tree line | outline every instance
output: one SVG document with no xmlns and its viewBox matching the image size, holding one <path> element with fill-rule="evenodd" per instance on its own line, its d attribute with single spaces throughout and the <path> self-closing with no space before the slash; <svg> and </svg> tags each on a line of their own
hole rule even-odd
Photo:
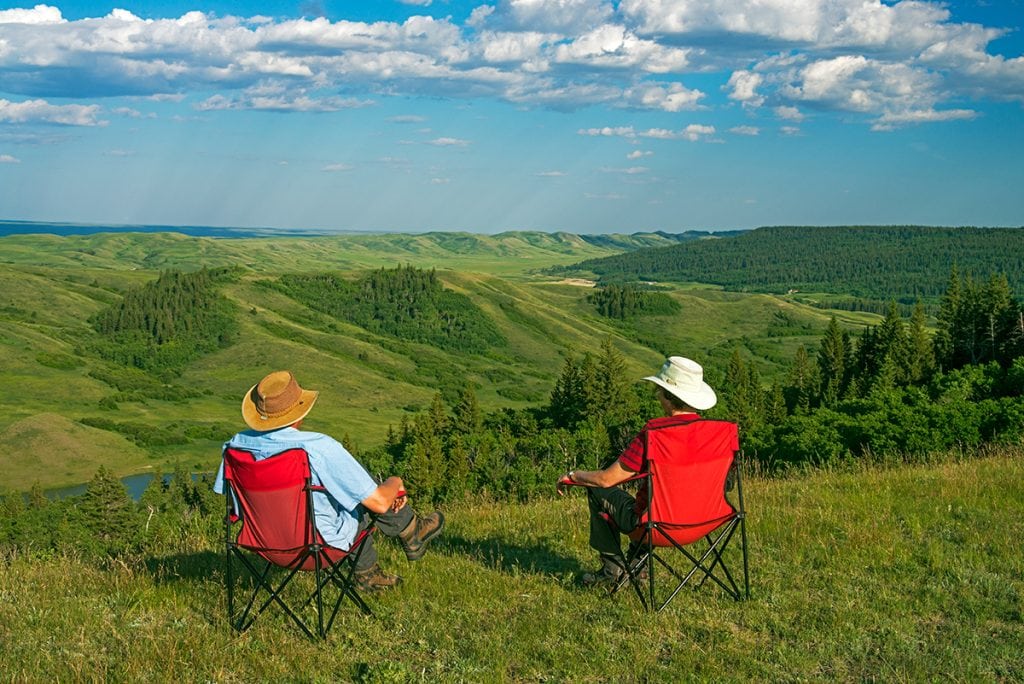
<svg viewBox="0 0 1024 684">
<path fill-rule="evenodd" d="M 669 315 L 679 312 L 680 304 L 664 293 L 643 290 L 631 284 L 618 285 L 613 283 L 598 287 L 587 296 L 587 301 L 593 305 L 599 314 L 605 317 L 620 320 L 624 320 L 642 315 Z"/>
<path fill-rule="evenodd" d="M 230 345 L 238 333 L 232 305 L 218 293 L 218 286 L 235 274 L 231 269 L 203 269 L 195 272 L 163 271 L 155 281 L 126 290 L 120 301 L 102 310 L 92 317 L 91 324 L 101 338 L 86 346 L 101 357 L 116 363 L 149 371 L 173 371 L 202 355 Z"/>
<path fill-rule="evenodd" d="M 928 336 L 923 308 L 919 303 L 908 320 L 902 319 L 894 302 L 881 324 L 866 327 L 855 337 L 831 320 L 816 349 L 798 348 L 785 380 L 764 387 L 754 367 L 734 352 L 723 380 L 723 405 L 717 409 L 740 423 L 746 447 L 770 468 L 851 457 L 919 455 L 956 448 L 972 449 L 986 442 L 1014 441 L 1024 436 L 1024 316 L 1021 305 L 1011 295 L 1004 275 L 978 281 L 953 269 L 941 302 L 936 334 Z"/>
<path fill-rule="evenodd" d="M 1024 228 L 947 228 L 904 226 L 881 227 L 766 227 L 733 236 L 685 242 L 667 247 L 642 249 L 615 256 L 583 261 L 565 270 L 596 272 L 604 282 L 634 282 L 638 280 L 711 283 L 735 290 L 783 293 L 792 291 L 841 292 L 855 297 L 912 304 L 917 300 L 931 301 L 942 295 L 950 268 L 955 264 L 964 272 L 1005 274 L 1013 292 L 1024 293 Z"/>
<path fill-rule="evenodd" d="M 371 332 L 407 341 L 421 342 L 446 350 L 458 350 L 479 353 L 505 344 L 504 337 L 491 320 L 464 295 L 445 289 L 434 270 L 423 270 L 408 265 L 390 269 L 380 268 L 352 281 L 330 273 L 308 275 L 302 274 L 285 275 L 274 281 L 260 281 L 264 286 L 271 287 L 317 311 L 364 328 Z"/>
</svg>

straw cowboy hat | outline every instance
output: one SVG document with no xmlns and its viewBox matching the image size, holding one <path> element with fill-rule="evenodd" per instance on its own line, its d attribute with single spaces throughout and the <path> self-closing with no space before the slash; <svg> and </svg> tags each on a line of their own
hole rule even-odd
<svg viewBox="0 0 1024 684">
<path fill-rule="evenodd" d="M 318 391 L 303 390 L 299 385 L 290 371 L 277 371 L 269 374 L 247 392 L 242 401 L 242 414 L 245 422 L 256 431 L 270 431 L 290 425 L 304 418 L 311 409 L 318 396 Z"/>
<path fill-rule="evenodd" d="M 672 394 L 693 408 L 699 410 L 709 409 L 717 403 L 717 398 L 713 389 L 703 381 L 703 368 L 693 360 L 684 357 L 672 356 L 667 359 L 657 375 L 642 378 L 658 385 L 666 391 Z"/>
</svg>

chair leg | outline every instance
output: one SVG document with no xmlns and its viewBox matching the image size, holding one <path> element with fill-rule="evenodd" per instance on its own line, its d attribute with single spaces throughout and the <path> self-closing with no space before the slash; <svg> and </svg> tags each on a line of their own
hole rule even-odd
<svg viewBox="0 0 1024 684">
<path fill-rule="evenodd" d="M 322 576 L 321 547 L 315 546 L 313 552 L 315 555 L 314 561 L 315 571 L 315 585 L 316 609 L 318 625 L 318 633 L 321 639 L 325 638 L 323 614 L 322 583 Z"/>
<path fill-rule="evenodd" d="M 609 589 L 609 595 L 615 594 L 627 581 L 629 583 L 638 597 L 645 610 L 648 610 L 648 602 L 640 585 L 633 568 L 633 564 L 639 556 L 639 551 L 628 554 L 628 556 L 622 554 L 620 550 L 616 560 L 623 572 L 620 577 Z"/>
<path fill-rule="evenodd" d="M 227 614 L 229 625 L 234 626 L 234 587 L 233 566 L 231 554 L 231 549 L 230 545 L 226 545 L 226 565 L 225 578 L 227 593 Z"/>
<path fill-rule="evenodd" d="M 278 583 L 276 587 L 270 584 L 268 577 L 274 565 L 264 560 L 265 565 L 262 572 L 256 569 L 245 555 L 239 552 L 238 556 L 256 580 L 256 585 L 243 614 L 239 619 L 236 627 L 237 631 L 244 631 L 250 627 L 256 619 L 260 615 L 273 603 L 277 604 L 309 638 L 316 639 L 313 633 L 298 615 L 281 597 L 281 593 L 299 571 L 306 557 L 301 555 L 290 567 L 285 568 L 288 572 L 285 578 Z M 249 615 L 255 604 L 261 590 L 267 592 L 268 596 L 255 611 L 250 619 Z"/>
<path fill-rule="evenodd" d="M 748 546 L 746 529 L 745 524 L 745 514 L 740 520 L 742 550 L 744 577 L 745 597 L 748 601 L 750 598 L 750 584 L 749 575 L 748 552 Z"/>
</svg>

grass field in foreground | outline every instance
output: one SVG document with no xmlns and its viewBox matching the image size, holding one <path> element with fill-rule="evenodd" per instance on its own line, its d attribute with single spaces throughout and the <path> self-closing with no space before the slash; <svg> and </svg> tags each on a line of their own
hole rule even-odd
<svg viewBox="0 0 1024 684">
<path fill-rule="evenodd" d="M 635 596 L 621 595 L 609 600 L 576 584 L 573 576 L 592 562 L 586 543 L 583 497 L 519 505 L 475 504 L 448 508 L 449 527 L 424 560 L 410 567 L 386 539 L 380 545 L 384 564 L 406 577 L 402 588 L 370 598 L 376 616 L 364 619 L 346 606 L 326 643 L 312 643 L 279 616 L 265 616 L 245 635 L 233 635 L 223 619 L 222 558 L 213 520 L 205 534 L 183 534 L 180 546 L 157 555 L 97 567 L 72 558 L 7 557 L 0 562 L 0 679 L 12 681 L 437 681 L 917 681 L 1007 682 L 1024 680 L 1023 565 L 1019 525 L 1024 507 L 1024 450 L 1018 446 L 981 459 L 902 468 L 813 473 L 784 480 L 747 480 L 753 599 L 738 604 L 711 587 L 681 594 L 665 612 L 653 616 L 639 611 Z"/>
</svg>

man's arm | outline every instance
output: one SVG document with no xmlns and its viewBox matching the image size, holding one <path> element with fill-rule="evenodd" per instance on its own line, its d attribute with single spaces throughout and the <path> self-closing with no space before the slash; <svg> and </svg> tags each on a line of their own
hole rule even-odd
<svg viewBox="0 0 1024 684">
<path fill-rule="evenodd" d="M 636 474 L 621 465 L 621 461 L 617 460 L 603 470 L 589 471 L 574 471 L 559 480 L 558 492 L 562 493 L 562 485 L 573 483 L 591 487 L 612 487 L 626 480 Z"/>
<path fill-rule="evenodd" d="M 402 480 L 397 476 L 391 476 L 382 483 L 367 497 L 361 502 L 366 508 L 375 513 L 382 514 L 392 509 L 400 492 L 403 492 L 404 488 Z"/>
</svg>

